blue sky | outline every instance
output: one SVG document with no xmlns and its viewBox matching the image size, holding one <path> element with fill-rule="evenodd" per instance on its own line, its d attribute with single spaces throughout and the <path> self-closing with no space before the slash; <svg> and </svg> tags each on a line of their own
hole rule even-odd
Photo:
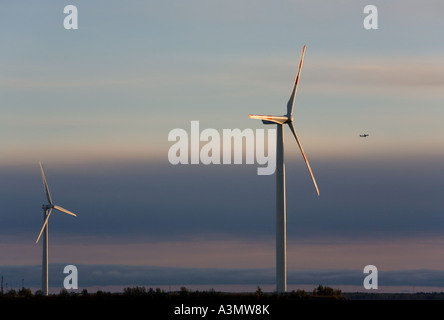
<svg viewBox="0 0 444 320">
<path fill-rule="evenodd" d="M 167 156 L 171 144 L 167 134 L 176 127 L 189 131 L 191 120 L 199 120 L 201 129 L 264 128 L 260 122 L 249 119 L 248 114 L 283 114 L 304 43 L 307 47 L 294 113 L 295 124 L 317 180 L 322 197 L 317 198 L 295 142 L 291 140 L 290 131 L 285 131 L 287 175 L 287 226 L 289 271 L 358 270 L 371 263 L 383 270 L 444 270 L 444 260 L 438 257 L 443 244 L 442 191 L 444 48 L 441 38 L 443 4 L 438 1 L 409 1 L 373 2 L 379 13 L 379 30 L 365 30 L 362 26 L 364 1 L 305 2 L 299 1 L 126 1 L 74 1 L 67 3 L 17 1 L 0 3 L 0 34 L 3 49 L 0 58 L 0 199 L 2 206 L 0 217 L 0 266 L 39 265 L 42 248 L 33 244 L 41 226 L 41 205 L 45 199 L 38 164 L 42 160 L 54 201 L 78 214 L 77 218 L 55 214 L 50 221 L 50 263 L 191 268 L 261 269 L 274 267 L 274 176 L 256 176 L 257 165 L 170 165 Z M 75 4 L 79 11 L 79 30 L 63 29 L 63 6 Z M 371 134 L 366 140 L 358 137 L 363 132 Z"/>
</svg>

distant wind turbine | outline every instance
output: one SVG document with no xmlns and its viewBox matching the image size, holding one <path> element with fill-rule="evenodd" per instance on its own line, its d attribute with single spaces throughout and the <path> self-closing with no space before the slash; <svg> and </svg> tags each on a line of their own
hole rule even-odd
<svg viewBox="0 0 444 320">
<path fill-rule="evenodd" d="M 300 142 L 293 124 L 293 114 L 294 101 L 298 85 L 306 47 L 304 44 L 298 70 L 290 98 L 287 104 L 287 114 L 283 116 L 259 115 L 249 115 L 250 118 L 262 120 L 263 124 L 277 124 L 276 179 L 276 288 L 278 293 L 282 293 L 287 291 L 286 256 L 286 207 L 285 184 L 284 142 L 283 135 L 283 125 L 287 124 L 292 132 L 297 142 L 304 159 L 318 195 L 319 197 L 319 190 L 307 158 Z"/>
<path fill-rule="evenodd" d="M 43 233 L 43 246 L 42 269 L 42 291 L 44 295 L 48 295 L 48 222 L 52 209 L 69 214 L 69 215 L 76 216 L 76 214 L 57 205 L 54 205 L 52 201 L 47 183 L 41 162 L 40 167 L 48 204 L 42 205 L 43 213 L 43 219 L 44 223 L 36 241 L 36 245 Z"/>
</svg>

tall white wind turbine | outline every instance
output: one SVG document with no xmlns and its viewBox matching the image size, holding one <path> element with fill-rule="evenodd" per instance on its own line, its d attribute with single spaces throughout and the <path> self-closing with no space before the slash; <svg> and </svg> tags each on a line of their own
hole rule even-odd
<svg viewBox="0 0 444 320">
<path fill-rule="evenodd" d="M 286 259 L 286 213 L 285 178 L 284 148 L 283 129 L 284 124 L 288 125 L 294 136 L 304 159 L 318 195 L 319 197 L 319 190 L 307 158 L 300 142 L 293 124 L 293 114 L 294 101 L 300 77 L 301 69 L 305 52 L 305 46 L 304 44 L 298 70 L 290 98 L 287 104 L 287 114 L 283 116 L 259 115 L 248 115 L 253 119 L 260 119 L 265 124 L 277 124 L 276 169 L 276 288 L 278 293 L 286 292 L 287 288 Z"/>
<path fill-rule="evenodd" d="M 42 269 L 42 291 L 44 295 L 48 295 L 48 222 L 52 209 L 69 214 L 69 215 L 76 216 L 74 213 L 57 205 L 53 204 L 43 169 L 41 162 L 40 167 L 48 204 L 42 205 L 43 213 L 43 219 L 44 223 L 36 241 L 36 245 L 43 233 L 43 246 Z"/>
</svg>

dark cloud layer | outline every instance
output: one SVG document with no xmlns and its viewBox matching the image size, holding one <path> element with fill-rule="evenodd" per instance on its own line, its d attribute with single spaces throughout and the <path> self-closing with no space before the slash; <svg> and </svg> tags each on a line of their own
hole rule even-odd
<svg viewBox="0 0 444 320">
<path fill-rule="evenodd" d="M 274 235 L 275 185 L 275 176 L 256 176 L 256 165 L 202 166 L 137 163 L 130 165 L 115 164 L 101 165 L 89 165 L 45 166 L 46 175 L 54 202 L 77 213 L 77 218 L 58 213 L 51 216 L 51 233 L 92 236 L 117 235 L 130 238 L 138 235 L 173 238 L 189 235 L 209 234 L 256 235 Z M 287 225 L 289 236 L 315 237 L 324 236 L 405 236 L 442 234 L 444 230 L 444 220 L 441 213 L 444 206 L 444 200 L 442 196 L 444 172 L 440 163 L 434 160 L 410 159 L 405 160 L 325 161 L 312 163 L 322 195 L 317 198 L 301 159 L 293 159 L 287 166 Z M 0 232 L 5 235 L 34 234 L 39 231 L 42 223 L 41 205 L 45 200 L 39 169 L 37 165 L 32 167 L 0 167 L 0 198 L 2 206 L 0 217 Z"/>
</svg>

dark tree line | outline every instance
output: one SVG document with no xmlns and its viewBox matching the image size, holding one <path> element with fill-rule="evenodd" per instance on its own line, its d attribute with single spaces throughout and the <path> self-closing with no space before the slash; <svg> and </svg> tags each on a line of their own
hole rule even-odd
<svg viewBox="0 0 444 320">
<path fill-rule="evenodd" d="M 91 293 L 84 289 L 79 292 L 70 292 L 62 288 L 58 294 L 49 294 L 49 296 L 45 297 L 40 289 L 33 294 L 29 288 L 24 288 L 18 290 L 11 289 L 4 293 L 0 292 L 0 299 L 81 299 L 136 299 L 140 298 L 175 299 L 266 299 L 270 300 L 283 299 L 316 299 L 323 298 L 340 299 L 344 298 L 340 290 L 325 286 L 320 285 L 312 291 L 314 292 L 307 292 L 303 290 L 292 291 L 285 294 L 270 293 L 266 293 L 258 286 L 256 292 L 246 293 L 229 293 L 216 291 L 212 289 L 204 291 L 194 291 L 182 286 L 179 291 L 173 291 L 167 292 L 159 288 L 147 288 L 143 286 L 125 287 L 122 292 L 113 293 L 99 290 L 97 292 Z"/>
</svg>

